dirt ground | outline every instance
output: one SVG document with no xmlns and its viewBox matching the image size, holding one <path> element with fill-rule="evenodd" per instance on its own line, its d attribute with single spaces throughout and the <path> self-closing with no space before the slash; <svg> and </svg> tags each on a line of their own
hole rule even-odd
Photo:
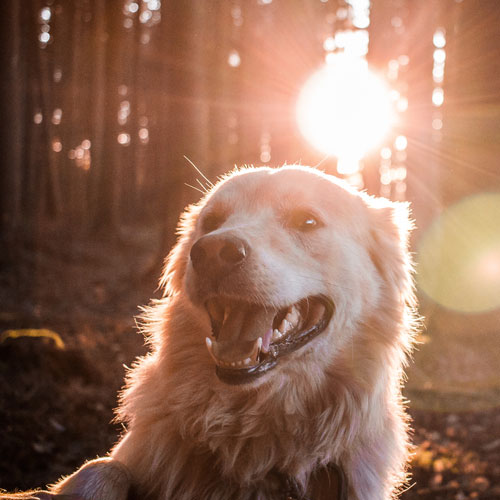
<svg viewBox="0 0 500 500">
<path fill-rule="evenodd" d="M 51 239 L 37 244 L 36 250 L 20 247 L 16 259 L 21 265 L 16 268 L 4 266 L 0 276 L 0 489 L 10 490 L 42 487 L 71 472 L 85 460 L 105 453 L 116 440 L 122 429 L 111 421 L 125 370 L 137 356 L 146 352 L 142 337 L 136 330 L 134 318 L 155 293 L 157 276 L 161 269 L 157 238 L 135 232 L 133 238 L 126 234 L 119 240 L 85 240 L 71 239 L 63 244 Z M 500 499 L 500 410 L 497 404 L 482 405 L 476 410 L 469 406 L 467 411 L 456 411 L 460 404 L 451 412 L 424 404 L 428 395 L 413 384 L 407 396 L 418 403 L 409 407 L 413 419 L 415 452 L 411 470 L 411 487 L 401 495 L 404 500 L 419 499 Z"/>
</svg>

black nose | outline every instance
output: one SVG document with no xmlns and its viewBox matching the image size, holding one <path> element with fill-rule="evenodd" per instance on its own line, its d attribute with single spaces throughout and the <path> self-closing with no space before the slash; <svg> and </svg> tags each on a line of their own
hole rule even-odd
<svg viewBox="0 0 500 500">
<path fill-rule="evenodd" d="M 190 255 L 193 266 L 197 274 L 201 275 L 206 274 L 214 277 L 227 274 L 244 261 L 249 256 L 249 246 L 245 241 L 237 237 L 228 235 L 206 235 L 201 238 L 195 243 L 191 249 Z"/>
</svg>

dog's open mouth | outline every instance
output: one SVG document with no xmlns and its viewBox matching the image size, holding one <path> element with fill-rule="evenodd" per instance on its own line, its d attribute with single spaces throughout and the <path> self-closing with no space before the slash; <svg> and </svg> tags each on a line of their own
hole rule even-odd
<svg viewBox="0 0 500 500">
<path fill-rule="evenodd" d="M 303 346 L 323 331 L 329 323 L 334 311 L 334 303 L 328 298 L 322 295 L 308 297 L 283 309 L 278 310 L 244 302 L 219 298 L 211 298 L 205 304 L 211 320 L 213 337 L 206 339 L 208 349 L 215 362 L 217 376 L 226 383 L 234 385 L 249 382 L 265 373 L 277 365 L 279 358 Z"/>
</svg>

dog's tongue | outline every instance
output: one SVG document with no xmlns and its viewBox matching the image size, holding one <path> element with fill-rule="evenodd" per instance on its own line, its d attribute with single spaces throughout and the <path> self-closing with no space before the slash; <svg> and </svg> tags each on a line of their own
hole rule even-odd
<svg viewBox="0 0 500 500">
<path fill-rule="evenodd" d="M 276 313 L 274 310 L 256 306 L 244 306 L 240 304 L 231 309 L 224 322 L 217 338 L 217 342 L 243 342 L 253 342 L 259 337 L 263 337 L 272 327 L 273 320 Z"/>
</svg>

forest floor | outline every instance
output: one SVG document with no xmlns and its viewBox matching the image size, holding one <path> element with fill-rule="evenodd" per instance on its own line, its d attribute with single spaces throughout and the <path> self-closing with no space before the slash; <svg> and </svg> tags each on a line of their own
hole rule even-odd
<svg viewBox="0 0 500 500">
<path fill-rule="evenodd" d="M 158 257 L 158 236 L 135 231 L 117 240 L 71 238 L 63 242 L 49 237 L 33 251 L 23 248 L 16 250 L 16 260 L 24 264 L 14 271 L 4 266 L 0 279 L 0 489 L 12 490 L 42 487 L 71 472 L 85 460 L 106 453 L 123 430 L 111 421 L 125 370 L 137 356 L 147 352 L 142 337 L 137 331 L 134 318 L 139 312 L 138 306 L 147 304 L 156 293 L 156 282 L 161 266 Z M 422 376 L 430 358 L 446 364 L 439 369 L 448 374 L 446 353 L 438 357 L 435 351 L 440 339 L 423 347 L 417 356 L 416 366 L 410 370 L 409 390 L 405 393 L 410 400 L 409 411 L 413 420 L 415 452 L 411 469 L 411 486 L 402 496 L 403 500 L 420 499 L 500 499 L 500 409 L 498 391 L 440 392 Z"/>
</svg>

